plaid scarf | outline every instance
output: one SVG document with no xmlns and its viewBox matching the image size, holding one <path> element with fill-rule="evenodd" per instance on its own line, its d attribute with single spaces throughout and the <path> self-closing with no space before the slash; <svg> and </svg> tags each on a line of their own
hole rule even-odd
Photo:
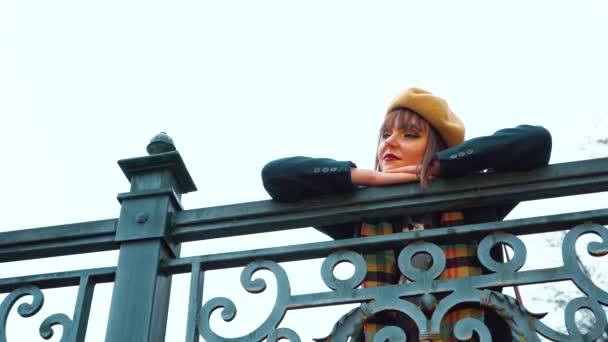
<svg viewBox="0 0 608 342">
<path fill-rule="evenodd" d="M 449 244 L 440 245 L 445 254 L 446 260 L 446 268 L 438 279 L 450 279 L 477 275 L 481 275 L 481 266 L 477 257 L 477 242 Z M 391 250 L 367 253 L 363 255 L 367 265 L 368 272 L 362 287 L 368 288 L 399 283 L 400 276 L 396 263 L 395 253 Z M 412 329 L 412 323 L 408 323 L 395 312 L 383 312 L 368 319 L 364 325 L 365 342 L 371 342 L 378 331 L 387 325 L 398 325 L 406 329 Z M 466 318 L 477 318 L 483 320 L 483 311 L 479 308 L 460 308 L 449 312 L 442 321 L 441 328 L 441 341 L 457 341 L 452 333 L 453 327 L 459 320 Z M 362 223 L 361 230 L 361 236 L 372 236 L 390 234 L 394 232 L 393 223 L 381 222 L 376 224 Z M 441 214 L 439 226 L 444 227 L 455 226 L 463 223 L 464 216 L 462 212 L 447 212 Z M 410 219 L 403 230 L 421 228 L 416 226 L 423 224 L 425 229 L 432 228 L 428 216 Z M 411 224 L 411 221 L 424 222 Z"/>
</svg>

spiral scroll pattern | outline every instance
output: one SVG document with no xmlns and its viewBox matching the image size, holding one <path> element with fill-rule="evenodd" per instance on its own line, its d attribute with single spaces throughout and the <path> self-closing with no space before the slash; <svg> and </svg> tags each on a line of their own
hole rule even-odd
<svg viewBox="0 0 608 342">
<path fill-rule="evenodd" d="M 441 300 L 438 304 L 435 310 L 432 315 L 430 324 L 432 331 L 436 332 L 440 331 L 442 319 L 448 314 L 448 312 L 452 309 L 458 305 L 465 303 L 476 303 L 474 304 L 481 303 L 482 291 L 472 289 L 468 290 L 463 289 L 459 289 Z"/>
<path fill-rule="evenodd" d="M 377 299 L 367 304 L 370 315 L 377 314 L 383 311 L 390 310 L 401 312 L 412 320 L 422 334 L 427 332 L 428 328 L 427 319 L 420 309 L 414 304 L 408 301 L 397 298 L 392 298 L 388 296 L 382 296 Z M 393 330 L 388 331 L 392 332 Z"/>
<path fill-rule="evenodd" d="M 587 277 L 576 259 L 572 257 L 578 238 L 585 234 L 597 234 L 603 241 L 589 243 L 586 250 L 593 256 L 608 255 L 608 229 L 600 225 L 588 223 L 574 227 L 567 234 L 561 247 L 565 266 L 557 268 L 518 272 L 526 261 L 527 253 L 524 243 L 516 235 L 500 232 L 491 234 L 483 238 L 478 245 L 477 254 L 480 262 L 491 273 L 459 278 L 437 279 L 445 271 L 447 262 L 445 253 L 436 243 L 418 241 L 405 246 L 398 256 L 397 265 L 400 271 L 409 281 L 404 284 L 388 285 L 376 288 L 359 288 L 365 277 L 367 266 L 362 256 L 352 251 L 337 250 L 325 259 L 321 267 L 321 277 L 324 284 L 334 291 L 326 293 L 292 296 L 287 275 L 279 265 L 270 261 L 255 261 L 246 266 L 241 275 L 241 285 L 252 294 L 266 291 L 266 281 L 253 278 L 255 272 L 264 269 L 273 273 L 277 282 L 277 297 L 273 309 L 261 326 L 247 335 L 236 338 L 223 338 L 214 333 L 209 326 L 209 319 L 214 310 L 221 309 L 221 317 L 228 323 L 236 317 L 237 309 L 231 300 L 221 297 L 211 299 L 202 306 L 197 323 L 202 337 L 207 341 L 260 341 L 267 337 L 270 342 L 282 340 L 300 341 L 300 337 L 293 330 L 286 328 L 277 328 L 291 301 L 298 303 L 296 307 L 321 306 L 358 302 L 362 303 L 358 310 L 364 310 L 363 318 L 372 316 L 384 311 L 397 311 L 408 317 L 418 329 L 421 338 L 438 338 L 442 321 L 449 313 L 465 304 L 496 311 L 506 322 L 514 339 L 530 341 L 539 341 L 538 333 L 554 341 L 589 340 L 598 338 L 608 325 L 602 305 L 608 305 L 608 293 L 596 285 Z M 553 279 L 569 279 L 588 296 L 575 299 L 567 305 L 565 316 L 568 335 L 551 329 L 539 320 L 544 316 L 532 313 L 514 299 L 499 292 L 491 291 L 494 287 L 537 282 L 550 273 Z M 490 330 L 482 320 L 465 318 L 454 325 L 454 336 L 459 340 L 468 340 L 476 335 L 481 342 L 492 340 Z M 590 309 L 595 316 L 597 324 L 586 335 L 580 332 L 574 321 L 575 312 L 582 309 Z M 386 326 L 375 335 L 374 342 L 406 341 L 407 333 L 398 326 Z M 513 249 L 513 258 L 505 262 L 494 260 L 491 255 L 491 249 L 504 243 Z M 337 323 L 334 338 L 338 340 L 362 322 L 342 320 Z M 351 263 L 355 269 L 353 275 L 343 280 L 334 276 L 334 269 L 342 262 Z M 431 257 L 427 267 L 417 267 L 420 263 L 416 256 L 422 253 Z M 359 316 L 345 315 L 346 319 Z"/>
<path fill-rule="evenodd" d="M 301 340 L 299 336 L 292 330 L 288 328 L 280 328 L 274 331 L 273 331 L 268 335 L 267 342 L 276 342 L 280 340 L 281 339 L 285 339 L 289 341 L 290 342 L 301 342 Z"/>
<path fill-rule="evenodd" d="M 246 266 L 241 273 L 241 283 L 244 289 L 251 293 L 258 293 L 263 292 L 266 288 L 266 282 L 261 278 L 252 279 L 255 272 L 262 270 L 268 270 L 275 276 L 277 285 L 277 297 L 274 306 L 266 320 L 254 331 L 246 335 L 247 340 L 256 341 L 260 341 L 271 334 L 276 333 L 275 328 L 279 324 L 285 313 L 286 309 L 291 293 L 288 277 L 282 267 L 276 263 L 271 261 L 254 261 Z M 209 321 L 212 313 L 217 309 L 223 309 L 221 315 L 224 321 L 229 322 L 235 318 L 237 312 L 236 307 L 232 301 L 223 297 L 220 297 L 212 299 L 202 306 L 197 324 L 201 335 L 206 341 L 237 341 L 245 339 L 245 336 L 234 338 L 227 338 L 219 336 L 210 328 Z M 281 330 L 281 333 L 291 334 L 285 330 Z"/>
<path fill-rule="evenodd" d="M 65 314 L 53 314 L 45 319 L 41 324 L 39 331 L 41 336 L 42 337 L 47 340 L 53 337 L 54 333 L 53 328 L 56 325 L 61 325 L 64 332 L 59 342 L 69 342 L 69 334 L 72 330 L 73 321 Z"/>
<path fill-rule="evenodd" d="M 23 303 L 18 306 L 17 311 L 19 315 L 26 318 L 34 315 L 38 313 L 44 304 L 44 295 L 40 289 L 31 285 L 26 285 L 12 291 L 4 300 L 0 306 L 0 342 L 7 342 L 6 331 L 6 326 L 9 313 L 16 302 L 24 296 L 32 296 L 32 301 L 29 303 Z M 60 342 L 67 342 L 72 332 L 73 322 L 66 314 L 53 314 L 45 319 L 42 323 L 39 330 L 40 336 L 46 339 L 50 339 L 53 335 L 52 325 L 62 325 L 63 329 L 63 333 Z"/>
<path fill-rule="evenodd" d="M 607 326 L 606 316 L 602 308 L 597 302 L 587 298 L 577 298 L 570 301 L 567 305 L 565 311 L 566 327 L 570 336 L 578 340 L 585 340 L 592 341 L 600 337 Z M 591 330 L 585 334 L 581 334 L 575 322 L 575 315 L 577 311 L 585 308 L 591 310 L 596 318 L 596 322 Z"/>
<path fill-rule="evenodd" d="M 597 256 L 608 254 L 608 229 L 598 224 L 586 223 L 573 228 L 565 235 L 562 247 L 562 255 L 564 264 L 567 272 L 577 287 L 588 296 L 596 299 L 604 305 L 608 305 L 608 293 L 596 285 L 587 277 L 575 258 L 569 257 L 575 250 L 576 242 L 582 235 L 589 234 L 595 234 L 603 240 L 600 242 L 590 242 L 587 247 L 587 250 L 590 255 Z"/>
<path fill-rule="evenodd" d="M 473 337 L 473 332 L 477 333 L 479 337 L 479 342 L 491 342 L 492 340 L 490 332 L 486 325 L 478 319 L 470 318 L 466 318 L 457 322 L 454 327 L 454 335 L 458 340 L 463 341 L 467 341 Z"/>
<path fill-rule="evenodd" d="M 387 326 L 378 331 L 374 337 L 373 342 L 406 342 L 407 338 L 405 333 L 402 329 L 395 326 Z"/>
</svg>

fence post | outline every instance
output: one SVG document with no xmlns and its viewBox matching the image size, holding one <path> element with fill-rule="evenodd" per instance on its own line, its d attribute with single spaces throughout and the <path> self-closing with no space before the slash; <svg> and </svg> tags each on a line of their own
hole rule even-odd
<svg viewBox="0 0 608 342">
<path fill-rule="evenodd" d="M 165 334 L 171 283 L 171 276 L 163 275 L 158 272 L 161 260 L 179 257 L 180 246 L 172 243 L 170 237 L 173 213 L 182 209 L 180 201 L 181 194 L 196 190 L 194 183 L 172 141 L 165 133 L 160 133 L 152 139 L 147 148 L 149 156 L 121 160 L 117 162 L 131 183 L 130 192 L 119 194 L 118 199 L 122 205 L 115 238 L 120 244 L 119 255 L 105 340 L 107 342 L 142 342 L 163 341 Z"/>
</svg>

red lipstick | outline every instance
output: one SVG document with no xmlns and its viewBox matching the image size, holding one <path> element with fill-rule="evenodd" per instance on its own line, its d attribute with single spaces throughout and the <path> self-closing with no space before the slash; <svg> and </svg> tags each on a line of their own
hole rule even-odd
<svg viewBox="0 0 608 342">
<path fill-rule="evenodd" d="M 399 159 L 395 155 L 391 153 L 388 153 L 384 155 L 383 158 L 386 161 L 391 161 Z"/>
</svg>

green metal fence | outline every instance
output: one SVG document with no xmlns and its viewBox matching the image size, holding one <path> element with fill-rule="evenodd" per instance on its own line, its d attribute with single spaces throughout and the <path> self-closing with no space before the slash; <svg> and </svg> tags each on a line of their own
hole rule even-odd
<svg viewBox="0 0 608 342">
<path fill-rule="evenodd" d="M 79 286 L 74 313 L 50 315 L 42 324 L 39 335 L 48 339 L 54 325 L 63 325 L 62 341 L 84 341 L 95 284 L 114 282 L 105 341 L 164 341 L 172 275 L 187 273 L 191 275 L 186 341 L 255 341 L 300 340 L 295 330 L 277 327 L 288 310 L 362 302 L 371 313 L 389 309 L 403 312 L 417 324 L 421 340 L 436 340 L 441 317 L 459 303 L 474 303 L 497 310 L 510 319 L 513 332 L 531 340 L 537 339 L 539 334 L 556 341 L 594 340 L 606 330 L 605 308 L 608 304 L 608 294 L 587 277 L 574 257 L 576 240 L 583 234 L 597 234 L 602 241 L 589 243 L 588 252 L 595 256 L 608 255 L 608 209 L 572 213 L 362 238 L 180 258 L 180 244 L 186 242 L 349 222 L 371 218 L 439 211 L 608 191 L 608 158 L 558 164 L 527 172 L 480 175 L 464 179 L 436 180 L 428 191 L 422 192 L 416 184 L 364 189 L 353 194 L 313 199 L 291 204 L 263 201 L 189 210 L 184 210 L 180 204 L 181 195 L 197 189 L 183 161 L 169 137 L 160 133 L 148 146 L 148 156 L 122 160 L 118 162 L 131 184 L 130 191 L 117 195 L 121 205 L 119 218 L 0 233 L 0 261 L 5 262 L 119 249 L 117 266 L 0 279 L 0 293 L 9 293 L 0 306 L 0 341 L 6 341 L 6 319 L 18 299 L 27 296 L 29 302 L 19 305 L 17 311 L 23 318 L 37 314 L 43 303 L 42 289 Z M 209 317 L 214 310 L 221 309 L 224 320 L 230 320 L 236 313 L 235 305 L 226 297 L 202 301 L 205 271 L 244 266 L 240 282 L 246 290 L 255 293 L 265 290 L 264 280 L 252 278 L 256 271 L 264 269 L 273 273 L 277 281 L 277 299 L 269 315 L 257 329 L 239 338 L 226 338 L 217 335 L 209 325 Z M 571 280 L 586 296 L 572 300 L 565 309 L 567 334 L 555 331 L 537 319 L 527 316 L 520 305 L 507 296 L 491 291 L 493 287 L 553 282 Z M 435 243 L 448 236 L 480 239 L 478 258 L 491 273 L 467 278 L 436 280 L 446 260 Z M 366 273 L 360 251 L 401 249 L 399 266 L 403 274 L 412 281 L 405 284 L 369 289 L 359 287 Z M 563 266 L 519 271 L 526 258 L 526 249 L 518 235 L 567 230 L 562 247 Z M 320 273 L 329 290 L 320 293 L 291 294 L 289 280 L 279 262 L 324 258 Z M 483 342 L 489 339 L 487 328 L 477 321 L 466 320 L 457 325 L 457 332 L 463 339 L 475 331 Z M 574 322 L 575 312 L 583 308 L 592 310 L 597 322 L 587 334 L 581 334 Z M 432 255 L 433 265 L 427 272 L 408 267 L 407 257 L 422 251 Z M 430 312 L 399 298 L 406 296 L 423 295 L 434 300 L 439 293 L 446 294 Z M 513 251 L 513 259 L 503 264 L 490 258 L 490 248 L 499 243 L 509 244 Z M 356 269 L 350 279 L 340 280 L 333 273 L 334 266 L 342 262 L 352 263 Z M 405 337 L 398 329 L 386 327 L 376 340 L 403 341 Z"/>
</svg>

